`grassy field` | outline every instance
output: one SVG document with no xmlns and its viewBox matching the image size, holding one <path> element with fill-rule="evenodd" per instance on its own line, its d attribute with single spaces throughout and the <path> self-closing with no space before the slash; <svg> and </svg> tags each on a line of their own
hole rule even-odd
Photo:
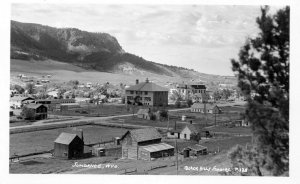
<svg viewBox="0 0 300 184">
<path fill-rule="evenodd" d="M 238 133 L 242 135 L 245 134 L 250 134 L 251 132 L 251 128 L 249 127 L 234 127 L 230 128 L 225 126 L 216 126 L 218 127 L 213 127 L 208 129 L 209 131 L 218 132 L 233 133 Z"/>
<path fill-rule="evenodd" d="M 46 151 L 52 149 L 54 145 L 54 141 L 58 136 L 62 132 L 72 132 L 73 128 L 71 127 L 69 128 L 64 128 L 48 130 L 15 134 L 10 134 L 10 155 L 13 155 L 15 153 L 19 155 L 31 153 L 41 151 Z M 116 128 L 112 128 L 100 126 L 93 126 L 90 125 L 86 126 L 80 126 L 76 129 L 82 129 L 83 131 L 85 144 L 89 144 L 107 140 L 111 140 L 114 137 L 120 137 L 125 133 L 125 129 Z"/>
<path fill-rule="evenodd" d="M 132 75 L 124 73 L 118 73 L 100 72 L 91 70 L 87 70 L 70 64 L 51 60 L 41 61 L 31 61 L 11 59 L 10 66 L 11 74 L 11 79 L 16 80 L 16 76 L 21 73 L 30 76 L 35 76 L 39 78 L 43 75 L 52 75 L 50 82 L 66 82 L 72 80 L 77 80 L 84 83 L 88 82 L 97 83 L 104 83 L 109 81 L 112 84 L 117 84 L 121 83 L 130 85 L 134 84 L 136 79 L 144 80 L 151 75 L 151 80 L 163 86 L 167 81 L 171 81 L 175 82 L 181 79 L 177 77 L 172 77 L 145 72 L 137 75 Z"/>
<path fill-rule="evenodd" d="M 33 174 L 42 174 L 59 173 L 79 170 L 81 168 L 73 167 L 72 166 L 75 162 L 82 163 L 100 164 L 103 163 L 112 162 L 110 161 L 115 159 L 111 157 L 91 157 L 93 158 L 89 158 L 77 160 L 69 160 L 54 158 L 38 158 L 27 160 L 22 161 L 17 163 L 10 163 L 9 167 L 9 171 L 10 173 Z"/>
</svg>

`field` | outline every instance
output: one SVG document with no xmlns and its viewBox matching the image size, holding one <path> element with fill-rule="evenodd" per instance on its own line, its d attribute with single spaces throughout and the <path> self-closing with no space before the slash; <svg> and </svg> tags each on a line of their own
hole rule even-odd
<svg viewBox="0 0 300 184">
<path fill-rule="evenodd" d="M 71 64 L 50 60 L 42 61 L 31 61 L 11 59 L 11 83 L 17 83 L 17 79 L 16 76 L 21 73 L 29 76 L 35 76 L 39 78 L 43 75 L 53 75 L 50 79 L 51 82 L 56 82 L 58 83 L 67 82 L 71 80 L 77 80 L 84 83 L 88 82 L 97 83 L 104 83 L 109 81 L 112 84 L 120 84 L 121 82 L 124 84 L 134 84 L 136 79 L 144 80 L 149 76 L 151 76 L 151 80 L 161 85 L 165 84 L 168 81 L 177 81 L 180 79 L 177 77 L 172 77 L 145 72 L 144 74 L 132 75 L 124 73 L 118 73 L 100 72 L 92 70 L 88 70 L 75 66 Z"/>
<path fill-rule="evenodd" d="M 62 132 L 72 132 L 73 128 L 72 127 L 68 128 L 64 128 L 48 130 L 39 131 L 14 134 L 10 134 L 10 155 L 16 154 L 20 155 L 25 154 L 42 151 L 45 151 L 53 149 L 54 141 L 58 136 Z M 99 126 L 95 126 L 90 125 L 86 126 L 80 126 L 76 129 L 82 129 L 83 131 L 85 144 L 89 144 L 107 140 L 111 140 L 114 137 L 120 137 L 125 133 L 126 129 L 114 128 Z"/>
</svg>

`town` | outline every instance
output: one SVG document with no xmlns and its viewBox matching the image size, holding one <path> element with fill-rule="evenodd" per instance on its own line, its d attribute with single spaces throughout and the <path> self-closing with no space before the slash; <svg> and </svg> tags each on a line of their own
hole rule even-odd
<svg viewBox="0 0 300 184">
<path fill-rule="evenodd" d="M 243 97 L 232 85 L 220 84 L 213 91 L 207 88 L 205 82 L 185 81 L 178 83 L 167 82 L 164 86 L 158 85 L 149 78 L 138 79 L 128 84 L 111 84 L 109 81 L 103 84 L 88 82 L 84 84 L 76 80 L 60 84 L 51 81 L 51 75 L 44 75 L 39 78 L 29 77 L 19 73 L 16 77 L 18 84 L 11 85 L 10 104 L 10 173 L 82 173 L 117 174 L 151 174 L 169 172 L 176 174 L 200 174 L 183 168 L 188 164 L 200 164 L 209 160 L 214 164 L 223 164 L 213 161 L 221 156 L 226 157 L 227 151 L 237 144 L 246 145 L 251 142 L 250 124 L 244 116 L 245 104 Z M 116 167 L 101 169 L 70 167 L 75 162 L 80 164 L 89 163 L 114 163 Z"/>
</svg>

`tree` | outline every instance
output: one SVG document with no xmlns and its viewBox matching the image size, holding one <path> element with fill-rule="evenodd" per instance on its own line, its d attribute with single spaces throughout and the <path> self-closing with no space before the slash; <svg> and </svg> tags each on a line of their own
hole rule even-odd
<svg viewBox="0 0 300 184">
<path fill-rule="evenodd" d="M 15 85 L 14 84 L 13 89 L 17 90 L 19 94 L 25 93 L 23 92 L 26 90 L 19 85 Z"/>
<path fill-rule="evenodd" d="M 290 8 L 286 7 L 278 11 L 273 15 L 268 14 L 269 6 L 261 7 L 261 15 L 256 21 L 259 27 L 260 31 L 259 35 L 255 38 L 248 38 L 244 46 L 240 49 L 238 62 L 232 58 L 232 67 L 238 78 L 238 85 L 242 91 L 248 102 L 245 114 L 246 117 L 252 125 L 253 138 L 254 136 L 253 149 L 249 150 L 240 150 L 241 148 L 236 149 L 233 153 L 248 153 L 246 154 L 232 154 L 237 156 L 231 157 L 232 163 L 236 163 L 239 159 L 238 157 L 242 158 L 252 164 L 243 164 L 257 175 L 271 174 L 272 175 L 289 175 L 289 24 Z M 251 160 L 257 161 L 253 164 Z"/>
<path fill-rule="evenodd" d="M 170 98 L 170 99 L 174 101 L 182 101 L 184 98 L 182 94 L 176 90 L 174 91 L 173 92 Z"/>
<path fill-rule="evenodd" d="M 22 108 L 22 110 L 21 115 L 22 115 L 24 119 L 32 120 L 36 117 L 33 116 L 35 115 L 33 110 L 30 109 L 25 106 L 25 107 Z"/>
<path fill-rule="evenodd" d="M 33 83 L 27 83 L 26 85 L 26 89 L 28 93 L 29 94 L 33 94 L 35 92 L 35 88 L 33 87 L 35 87 Z"/>
</svg>

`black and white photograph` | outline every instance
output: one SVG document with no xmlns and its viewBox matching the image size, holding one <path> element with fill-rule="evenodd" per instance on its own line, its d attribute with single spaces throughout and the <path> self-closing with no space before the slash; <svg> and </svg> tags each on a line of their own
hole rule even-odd
<svg viewBox="0 0 300 184">
<path fill-rule="evenodd" d="M 8 154 L 5 158 L 9 176 L 37 176 L 42 174 L 75 176 L 79 175 L 85 178 L 92 176 L 120 175 L 141 176 L 157 175 L 170 176 L 175 183 L 177 176 L 198 176 L 192 178 L 197 183 L 205 176 L 209 179 L 217 176 L 227 178 L 255 178 L 260 177 L 288 179 L 292 175 L 290 171 L 290 148 L 295 150 L 296 142 L 290 147 L 290 64 L 291 17 L 290 13 L 294 9 L 292 3 L 262 4 L 207 4 L 194 1 L 187 3 L 133 3 L 83 2 L 65 3 L 42 1 L 29 2 L 11 1 L 9 5 L 9 27 L 5 27 L 9 46 L 5 51 L 9 57 L 3 61 L 8 64 L 9 99 L 7 93 L 3 94 L 8 103 L 4 109 L 5 120 L 8 143 L 6 147 Z M 8 89 L 8 85 L 4 85 L 3 90 Z"/>
</svg>

